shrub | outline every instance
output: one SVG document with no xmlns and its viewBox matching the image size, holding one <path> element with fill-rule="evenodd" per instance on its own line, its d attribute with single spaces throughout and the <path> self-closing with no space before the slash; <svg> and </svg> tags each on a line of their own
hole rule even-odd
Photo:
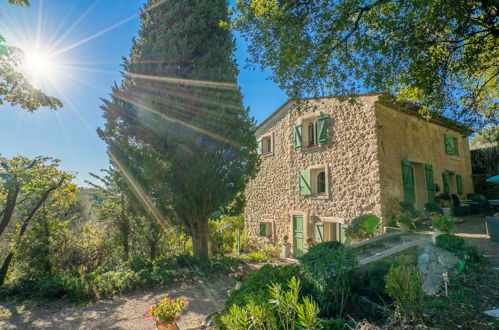
<svg viewBox="0 0 499 330">
<path fill-rule="evenodd" d="M 64 282 L 61 278 L 52 278 L 48 279 L 43 279 L 37 282 L 36 287 L 36 294 L 41 297 L 55 299 L 61 298 L 66 295 L 68 291 Z"/>
<path fill-rule="evenodd" d="M 467 261 L 468 265 L 477 266 L 483 262 L 484 258 L 483 254 L 474 246 L 465 246 L 465 240 L 461 237 L 450 234 L 443 234 L 436 237 L 436 245 L 455 254 L 459 257 Z"/>
<path fill-rule="evenodd" d="M 484 256 L 482 252 L 477 248 L 474 246 L 466 246 L 465 248 L 461 250 L 459 256 L 466 259 L 468 262 L 473 264 L 478 265 L 484 261 Z"/>
<path fill-rule="evenodd" d="M 300 258 L 301 264 L 301 275 L 313 286 L 313 297 L 318 301 L 325 316 L 329 316 L 335 313 L 340 315 L 343 313 L 345 306 L 351 298 L 351 288 L 357 263 L 355 251 L 336 242 L 325 242 L 310 247 L 309 252 Z"/>
<path fill-rule="evenodd" d="M 415 225 L 413 221 L 413 219 L 410 213 L 406 211 L 404 212 L 400 212 L 396 217 L 396 221 L 400 228 L 400 224 L 408 226 L 409 230 L 411 230 L 415 229 Z"/>
<path fill-rule="evenodd" d="M 450 233 L 450 231 L 453 227 L 455 222 L 454 222 L 453 218 L 447 215 L 437 214 L 439 213 L 434 213 L 432 217 L 431 218 L 431 223 L 434 229 L 444 233 Z"/>
<path fill-rule="evenodd" d="M 267 254 L 266 256 L 265 254 L 258 252 L 250 252 L 252 253 L 245 254 L 241 256 L 242 259 L 246 261 L 259 262 L 263 262 L 268 260 Z"/>
<path fill-rule="evenodd" d="M 208 232 L 210 249 L 212 253 L 221 253 L 221 248 L 222 236 L 219 230 L 224 226 L 230 224 L 234 224 L 240 228 L 242 235 L 244 228 L 244 218 L 241 214 L 240 216 L 221 216 L 219 220 L 210 219 L 208 225 Z M 236 250 L 237 240 L 237 232 L 235 227 L 231 227 L 223 230 L 223 248 L 224 252 Z"/>
<path fill-rule="evenodd" d="M 322 330 L 323 329 L 345 330 L 355 329 L 356 325 L 355 321 L 351 320 L 346 320 L 340 317 L 337 317 L 333 318 L 321 319 Z"/>
<path fill-rule="evenodd" d="M 392 266 L 391 262 L 384 260 L 379 260 L 371 265 L 366 271 L 365 274 L 364 282 L 362 286 L 366 294 L 372 301 L 381 302 L 387 301 L 390 297 L 386 294 L 385 287 L 386 286 L 385 277 L 389 271 Z"/>
<path fill-rule="evenodd" d="M 290 278 L 299 276 L 299 269 L 295 266 L 274 266 L 266 265 L 257 271 L 249 275 L 243 283 L 240 289 L 231 293 L 226 302 L 225 305 L 227 309 L 234 304 L 242 307 L 248 304 L 251 300 L 260 301 L 266 301 L 271 297 L 264 283 L 276 283 L 281 284 L 284 289 L 287 289 L 287 283 Z M 304 292 L 310 292 L 310 287 L 304 282 L 303 289 Z"/>
<path fill-rule="evenodd" d="M 439 247 L 449 251 L 455 254 L 458 254 L 463 248 L 465 243 L 463 238 L 461 237 L 450 234 L 443 234 L 436 237 L 436 245 Z"/>
<path fill-rule="evenodd" d="M 352 220 L 350 226 L 346 228 L 345 233 L 347 237 L 354 239 L 366 239 L 374 237 L 376 233 L 379 229 L 381 225 L 381 221 L 376 215 L 369 214 L 359 216 Z"/>
<path fill-rule="evenodd" d="M 251 300 L 244 306 L 232 305 L 227 313 L 221 316 L 220 321 L 226 329 L 243 330 L 254 328 L 259 329 L 295 329 L 297 325 L 309 330 L 319 329 L 321 320 L 318 317 L 319 309 L 316 303 L 308 297 L 303 297 L 300 304 L 300 281 L 293 277 L 287 282 L 287 290 L 283 291 L 281 284 L 275 282 L 266 289 L 271 300 Z"/>
<path fill-rule="evenodd" d="M 392 297 L 398 312 L 404 317 L 414 320 L 421 317 L 424 306 L 424 295 L 420 278 L 414 266 L 407 266 L 402 265 L 391 268 L 385 278 L 386 286 L 386 291 L 390 297 Z"/>
</svg>

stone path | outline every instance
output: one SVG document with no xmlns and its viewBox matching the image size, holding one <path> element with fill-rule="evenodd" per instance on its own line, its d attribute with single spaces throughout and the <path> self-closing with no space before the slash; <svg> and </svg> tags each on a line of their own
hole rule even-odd
<svg viewBox="0 0 499 330">
<path fill-rule="evenodd" d="M 150 291 L 137 293 L 107 301 L 99 302 L 85 307 L 70 305 L 66 303 L 58 302 L 42 306 L 25 309 L 21 304 L 0 302 L 0 329 L 131 329 L 155 329 L 154 325 L 144 317 L 145 309 L 167 295 L 174 298 L 181 297 L 188 299 L 191 303 L 177 323 L 181 329 L 188 329 L 201 325 L 206 316 L 214 312 L 222 309 L 227 296 L 227 291 L 234 286 L 234 280 L 226 277 L 220 277 L 215 279 L 201 280 L 175 288 L 158 288 Z"/>
</svg>

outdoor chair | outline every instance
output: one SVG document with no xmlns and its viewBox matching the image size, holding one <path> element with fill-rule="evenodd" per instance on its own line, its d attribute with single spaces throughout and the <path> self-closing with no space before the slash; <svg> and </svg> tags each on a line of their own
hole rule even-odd
<svg viewBox="0 0 499 330">
<path fill-rule="evenodd" d="M 481 211 L 481 207 L 480 198 L 481 195 L 473 193 L 469 193 L 468 195 L 467 193 L 467 199 L 469 199 L 465 202 L 470 205 L 470 210 L 472 214 L 475 214 L 480 212 Z"/>
<path fill-rule="evenodd" d="M 451 196 L 453 201 L 453 215 L 456 216 L 468 214 L 470 214 L 470 206 L 469 204 L 461 203 L 458 196 L 456 194 L 452 194 Z"/>
<path fill-rule="evenodd" d="M 473 201 L 473 202 L 477 202 L 479 206 L 479 211 L 487 215 L 492 215 L 494 211 L 494 207 L 491 206 L 488 201 L 486 197 L 480 194 L 472 193 L 468 194 L 467 193 L 467 198 Z"/>
</svg>

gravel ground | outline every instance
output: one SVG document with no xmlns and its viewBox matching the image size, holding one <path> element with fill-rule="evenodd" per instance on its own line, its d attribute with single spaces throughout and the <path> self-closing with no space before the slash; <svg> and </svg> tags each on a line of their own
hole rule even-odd
<svg viewBox="0 0 499 330">
<path fill-rule="evenodd" d="M 499 243 L 491 241 L 489 236 L 487 234 L 485 223 L 485 216 L 472 215 L 474 216 L 462 216 L 465 222 L 464 223 L 455 225 L 452 231 L 455 234 L 464 238 L 466 243 L 467 244 L 474 245 L 481 250 L 489 261 L 492 267 L 499 267 Z"/>
<path fill-rule="evenodd" d="M 154 324 L 144 318 L 145 308 L 160 300 L 166 295 L 174 298 L 183 297 L 191 302 L 177 323 L 180 329 L 190 329 L 201 325 L 207 315 L 222 309 L 227 296 L 227 291 L 234 286 L 235 281 L 224 276 L 212 279 L 206 280 L 198 280 L 194 283 L 184 284 L 176 288 L 160 288 L 116 298 L 112 300 L 98 302 L 84 307 L 72 305 L 62 302 L 49 303 L 39 307 L 31 307 L 27 308 L 23 305 L 15 302 L 0 303 L 0 329 L 155 329 Z"/>
</svg>

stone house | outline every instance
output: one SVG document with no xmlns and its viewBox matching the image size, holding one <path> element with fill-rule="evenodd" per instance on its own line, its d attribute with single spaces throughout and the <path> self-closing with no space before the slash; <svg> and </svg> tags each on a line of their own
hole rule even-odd
<svg viewBox="0 0 499 330">
<path fill-rule="evenodd" d="M 343 230 L 355 216 L 368 213 L 377 215 L 385 221 L 399 209 L 399 201 L 410 201 L 420 210 L 429 201 L 434 202 L 436 190 L 458 194 L 462 198 L 473 190 L 469 147 L 467 138 L 472 130 L 442 117 L 424 120 L 417 114 L 418 109 L 413 106 L 396 104 L 391 98 L 372 94 L 365 94 L 356 96 L 356 103 L 342 102 L 335 98 L 306 99 L 299 102 L 287 101 L 257 127 L 256 134 L 261 155 L 261 165 L 257 175 L 247 186 L 245 220 L 247 235 L 268 243 L 282 242 L 283 237 L 287 235 L 292 246 L 292 252 L 296 257 L 303 253 L 304 245 L 308 236 L 315 241 L 344 240 Z"/>
</svg>

